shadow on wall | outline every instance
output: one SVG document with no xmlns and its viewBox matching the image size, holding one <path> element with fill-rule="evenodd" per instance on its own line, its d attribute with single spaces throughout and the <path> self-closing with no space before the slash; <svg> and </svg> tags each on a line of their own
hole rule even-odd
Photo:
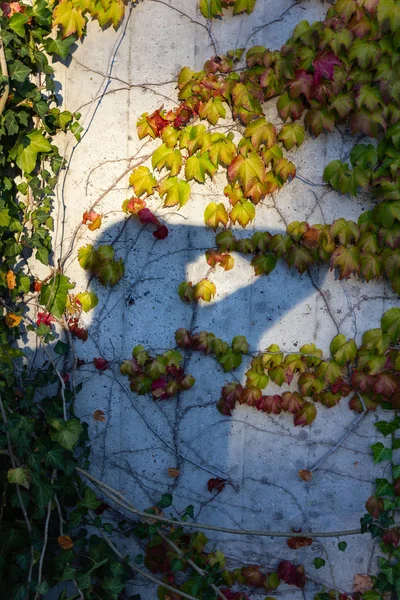
<svg viewBox="0 0 400 600">
<path fill-rule="evenodd" d="M 215 234 L 204 226 L 180 224 L 168 225 L 170 235 L 164 240 L 155 240 L 148 226 L 140 228 L 136 220 L 130 219 L 126 223 L 104 228 L 95 246 L 112 244 L 116 251 L 116 258 L 122 257 L 125 264 L 125 273 L 121 282 L 107 292 L 97 282 L 90 285 L 99 294 L 99 304 L 93 313 L 92 331 L 102 346 L 109 336 L 113 348 L 120 347 L 126 358 L 134 345 L 140 343 L 150 348 L 159 349 L 175 346 L 174 333 L 178 328 L 183 327 L 193 330 L 207 330 L 228 341 L 236 335 L 245 335 L 252 349 L 279 342 L 282 335 L 270 337 L 267 332 L 273 327 L 278 328 L 284 316 L 293 311 L 293 317 L 299 325 L 304 311 L 312 313 L 316 293 L 315 280 L 320 285 L 327 275 L 328 268 L 314 269 L 312 278 L 306 273 L 301 276 L 293 267 L 290 271 L 284 261 L 279 261 L 274 271 L 268 276 L 256 276 L 250 264 L 252 255 L 245 256 L 234 253 L 235 267 L 226 273 L 221 267 L 210 268 L 204 256 L 206 250 L 215 246 Z M 180 300 L 177 291 L 178 285 L 184 281 L 196 282 L 207 276 L 216 284 L 217 294 L 211 302 L 187 305 Z M 297 343 L 296 339 L 290 340 L 296 329 L 287 332 L 288 321 L 282 333 L 289 342 Z M 306 341 L 311 341 L 314 333 L 310 331 Z M 245 237 L 251 235 L 253 231 L 244 231 Z M 275 234 L 283 231 L 273 230 Z"/>
</svg>

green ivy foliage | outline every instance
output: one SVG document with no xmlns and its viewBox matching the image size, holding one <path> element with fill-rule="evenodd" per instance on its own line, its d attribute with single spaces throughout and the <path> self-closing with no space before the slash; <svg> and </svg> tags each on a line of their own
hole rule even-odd
<svg viewBox="0 0 400 600">
<path fill-rule="evenodd" d="M 271 573 L 251 564 L 229 572 L 222 552 L 209 552 L 205 535 L 185 532 L 178 522 L 168 529 L 147 518 L 133 530 L 125 520 L 115 523 L 102 499 L 80 477 L 89 464 L 90 444 L 86 425 L 75 416 L 74 400 L 81 387 L 74 387 L 63 367 L 74 352 L 73 335 L 84 341 L 89 333 L 79 325 L 79 315 L 98 304 L 94 292 L 72 293 L 74 286 L 60 268 L 52 264 L 51 242 L 53 193 L 64 162 L 53 139 L 59 133 L 70 133 L 80 139 L 79 115 L 59 108 L 50 60 L 65 59 L 85 31 L 88 15 L 117 28 L 125 11 L 122 0 L 35 2 L 32 6 L 6 2 L 0 8 L 0 299 L 0 466 L 0 567 L 1 593 L 5 600 L 38 600 L 57 584 L 68 582 L 74 588 L 71 598 L 128 599 L 127 585 L 141 561 L 151 573 L 160 574 L 158 597 L 179 600 L 184 593 L 203 600 L 213 600 L 222 593 L 227 600 L 248 600 L 244 588 L 269 593 L 282 582 L 302 588 L 307 577 L 302 566 L 286 559 Z M 377 142 L 355 146 L 350 156 L 351 166 L 335 161 L 327 166 L 323 177 L 338 192 L 356 195 L 360 187 L 370 191 L 379 203 L 356 223 L 341 219 L 330 225 L 290 224 L 283 236 L 262 232 L 238 241 L 227 228 L 216 236 L 217 249 L 206 252 L 207 263 L 230 270 L 234 264 L 233 251 L 251 254 L 255 274 L 269 274 L 281 258 L 301 273 L 319 261 L 338 269 L 341 277 L 361 276 L 367 281 L 386 276 L 399 294 L 399 96 L 398 92 L 399 4 L 396 0 L 338 0 L 321 23 L 301 22 L 279 52 L 256 46 L 246 53 L 246 68 L 238 69 L 243 49 L 210 59 L 199 73 L 183 68 L 178 80 L 178 109 L 144 114 L 138 122 L 138 137 L 160 138 L 161 143 L 152 155 L 151 166 L 139 165 L 129 177 L 135 197 L 125 201 L 122 210 L 145 225 L 152 225 L 154 238 L 163 240 L 169 232 L 145 204 L 157 193 L 166 207 L 183 207 L 190 198 L 192 184 L 210 181 L 220 168 L 227 172 L 226 203 L 209 203 L 203 218 L 212 229 L 238 224 L 244 228 L 255 218 L 255 205 L 293 179 L 297 169 L 285 154 L 304 143 L 306 129 L 316 136 L 331 132 L 336 124 L 348 124 L 353 134 L 363 133 Z M 330 408 L 352 392 L 352 410 L 399 409 L 399 308 L 390 309 L 382 316 L 381 327 L 365 332 L 360 346 L 340 334 L 332 340 L 328 359 L 311 343 L 296 353 L 284 353 L 275 345 L 251 358 L 245 387 L 235 382 L 224 386 L 217 408 L 228 417 L 238 401 L 270 414 L 292 413 L 296 425 L 309 425 L 315 417 L 318 403 Z M 371 446 L 375 463 L 388 463 L 392 475 L 377 480 L 375 494 L 368 499 L 362 528 L 381 540 L 380 571 L 363 600 L 381 600 L 387 593 L 400 594 L 400 533 L 394 518 L 398 505 L 400 473 L 394 457 L 400 445 L 396 436 L 400 423 L 396 412 L 392 421 L 378 421 L 375 426 L 385 439 Z M 120 368 L 136 394 L 150 393 L 155 400 L 165 400 L 192 387 L 195 378 L 185 373 L 183 356 L 176 348 L 154 357 L 140 345 Z M 249 351 L 246 339 L 238 335 L 229 344 L 208 332 L 177 331 L 176 342 L 182 349 L 213 354 L 226 373 L 238 368 Z M 104 285 L 116 286 L 125 269 L 111 246 L 87 246 L 79 249 L 78 262 Z M 22 356 L 17 341 L 28 330 L 36 333 L 45 348 L 52 341 L 54 354 L 36 371 L 18 361 Z M 200 0 L 199 9 L 206 18 L 220 17 L 230 7 L 234 14 L 251 13 L 256 0 Z M 113 546 L 109 534 L 132 535 L 145 542 L 145 556 L 132 563 Z M 183 301 L 212 301 L 216 286 L 206 277 L 194 285 L 183 282 L 178 291 Z M 263 102 L 275 97 L 283 124 L 277 128 L 264 118 Z M 230 115 L 243 126 L 240 138 L 214 130 L 217 123 Z M 26 265 L 31 255 L 50 270 L 45 281 L 35 281 Z M 270 380 L 281 387 L 295 378 L 298 390 L 270 396 L 262 394 Z M 92 210 L 83 214 L 83 224 L 96 231 L 103 218 Z M 146 514 L 156 517 L 173 504 L 170 493 Z M 208 480 L 208 492 L 219 494 L 229 482 L 218 478 Z M 33 325 L 26 306 L 35 300 L 44 308 Z M 312 544 L 312 538 L 296 537 L 288 539 L 289 550 Z M 97 482 L 116 510 L 125 500 Z M 58 339 L 51 322 L 57 320 L 65 326 L 67 342 Z M 101 356 L 92 362 L 100 374 L 111 366 Z M 322 591 L 316 599 L 336 598 L 336 592 Z M 182 515 L 182 523 L 193 517 L 193 506 Z M 326 562 L 319 556 L 313 564 L 320 569 Z M 105 420 L 102 412 L 97 410 L 94 419 Z M 66 590 L 60 591 L 60 600 L 68 598 Z"/>
</svg>

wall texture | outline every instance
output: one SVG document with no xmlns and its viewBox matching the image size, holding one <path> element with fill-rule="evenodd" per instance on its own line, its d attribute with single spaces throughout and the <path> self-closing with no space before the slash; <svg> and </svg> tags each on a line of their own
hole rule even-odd
<svg viewBox="0 0 400 600">
<path fill-rule="evenodd" d="M 374 414 L 369 415 L 339 443 L 356 418 L 345 401 L 331 410 L 320 407 L 316 421 L 308 428 L 294 428 L 290 416 L 268 416 L 248 407 L 237 408 L 230 419 L 219 415 L 214 404 L 227 377 L 211 358 L 195 355 L 187 358 L 187 371 L 196 377 L 196 385 L 179 399 L 157 402 L 131 393 L 126 378 L 119 376 L 119 363 L 130 356 L 133 346 L 140 343 L 155 350 L 173 347 L 176 328 L 206 329 L 227 340 L 245 334 L 254 350 L 276 343 L 286 350 L 294 350 L 309 340 L 327 352 L 331 338 L 339 331 L 359 340 L 364 329 L 378 326 L 380 315 L 397 301 L 385 283 L 360 284 L 354 279 L 339 281 L 323 267 L 301 276 L 281 265 L 268 277 L 256 278 L 247 260 L 237 255 L 233 271 L 211 274 L 218 288 L 214 302 L 193 308 L 181 303 L 175 289 L 184 279 L 198 281 L 208 272 L 203 250 L 213 246 L 214 232 L 204 229 L 204 206 L 223 195 L 224 174 L 216 175 L 212 184 L 194 186 L 191 201 L 179 211 L 153 206 L 170 227 L 170 235 L 165 241 L 156 241 L 149 231 L 129 222 L 125 229 L 121 204 L 129 195 L 127 174 L 99 203 L 98 210 L 107 216 L 99 232 L 84 231 L 68 261 L 68 273 L 81 289 L 87 288 L 86 274 L 78 265 L 75 249 L 87 243 L 109 243 L 116 239 L 117 255 L 126 261 L 125 278 L 110 292 L 92 281 L 89 286 L 99 295 L 99 306 L 86 317 L 90 339 L 79 347 L 79 356 L 89 362 L 98 355 L 113 359 L 112 369 L 100 375 L 87 365 L 78 371 L 85 384 L 78 400 L 78 412 L 90 422 L 93 473 L 124 492 L 141 510 L 151 505 L 164 491 L 173 490 L 173 515 L 193 503 L 197 520 L 228 527 L 286 531 L 302 527 L 304 532 L 357 529 L 376 474 L 368 449 L 375 437 Z M 65 252 L 84 211 L 109 188 L 130 163 L 147 154 L 158 144 L 138 141 L 135 124 L 140 114 L 176 104 L 176 78 L 181 65 L 199 69 L 208 57 L 238 47 L 257 45 L 279 48 L 299 21 L 321 19 L 329 5 L 320 1 L 259 0 L 252 15 L 213 21 L 211 30 L 199 12 L 197 0 L 143 0 L 129 9 L 120 30 L 99 33 L 97 23 L 91 23 L 89 34 L 73 56 L 69 69 L 58 68 L 65 108 L 82 111 L 84 132 L 80 145 L 66 147 L 69 161 L 65 179 L 58 189 L 57 252 Z M 276 196 L 267 198 L 259 208 L 252 229 L 281 231 L 289 221 L 330 222 L 338 217 L 355 218 L 370 205 L 370 198 L 340 197 L 322 182 L 323 167 L 334 158 L 345 158 L 353 142 L 337 128 L 332 135 L 307 140 L 293 158 L 298 176 Z M 232 565 L 247 562 L 274 567 L 282 557 L 305 563 L 310 578 L 305 593 L 291 589 L 279 593 L 282 598 L 312 598 L 318 583 L 350 592 L 354 574 L 371 572 L 377 560 L 370 536 L 347 537 L 348 549 L 343 553 L 337 549 L 338 538 L 322 540 L 303 550 L 288 550 L 284 539 L 212 534 L 210 540 L 223 548 Z M 230 482 L 215 498 L 207 491 L 207 479 L 218 476 Z M 145 598 L 154 598 L 154 590 L 138 578 L 133 588 Z M 299 478 L 297 470 L 314 468 L 313 479 L 306 483 Z M 264 108 L 272 122 L 280 123 L 273 101 Z M 318 556 L 328 557 L 326 568 L 316 571 L 311 562 Z M 98 408 L 106 414 L 105 423 L 95 423 L 91 414 Z M 180 468 L 179 478 L 168 477 L 170 467 Z M 131 541 L 123 541 L 120 546 L 135 554 Z M 244 367 L 236 375 L 243 378 Z"/>
</svg>

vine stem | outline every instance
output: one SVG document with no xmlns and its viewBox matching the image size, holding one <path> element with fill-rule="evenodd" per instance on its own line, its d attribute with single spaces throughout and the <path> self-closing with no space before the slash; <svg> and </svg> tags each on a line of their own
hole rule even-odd
<svg viewBox="0 0 400 600">
<path fill-rule="evenodd" d="M 128 511 L 141 517 L 186 528 L 190 528 L 214 531 L 236 535 L 242 535 L 266 537 L 279 537 L 283 538 L 300 537 L 304 537 L 305 532 L 282 532 L 259 530 L 235 529 L 216 526 L 196 522 L 192 523 L 179 521 L 158 515 L 153 515 L 137 509 L 125 499 L 122 493 L 117 491 L 107 484 L 97 479 L 88 472 L 80 467 L 76 467 L 76 470 L 102 490 L 105 495 L 117 504 Z M 312 532 L 306 534 L 314 538 L 329 538 L 349 536 L 362 534 L 361 528 L 360 529 L 347 530 L 328 532 Z M 392 525 L 388 529 L 399 527 L 398 525 Z"/>
<path fill-rule="evenodd" d="M 117 184 L 133 169 L 141 165 L 147 161 L 152 155 L 152 153 L 146 155 L 134 164 L 127 167 L 113 182 L 92 204 L 89 208 L 88 212 L 92 211 L 101 201 L 104 197 L 108 195 Z M 61 270 L 63 268 L 67 260 L 71 255 L 73 251 L 76 239 L 83 225 L 81 222 L 76 228 L 72 235 L 69 247 L 67 251 L 59 262 L 60 268 Z"/>
<path fill-rule="evenodd" d="M 151 581 L 159 586 L 169 590 L 180 596 L 189 600 L 199 600 L 193 596 L 182 591 L 170 585 L 147 573 L 133 564 L 129 562 L 129 567 L 134 571 L 150 581 Z M 126 564 L 126 559 L 120 552 L 117 548 L 104 532 L 102 529 L 98 528 L 100 534 L 110 548 L 122 562 Z M 91 508 L 89 511 L 90 516 L 94 519 L 97 517 Z"/>
<path fill-rule="evenodd" d="M 10 87 L 8 81 L 8 71 L 6 59 L 5 57 L 4 46 L 1 35 L 1 28 L 0 31 L 0 67 L 2 76 L 7 78 L 7 82 L 5 85 L 4 90 L 0 98 L 0 116 L 3 112 L 9 95 Z"/>
<path fill-rule="evenodd" d="M 7 441 L 8 448 L 12 466 L 15 469 L 17 466 L 17 462 L 14 455 L 12 447 L 11 440 L 8 430 L 8 422 L 4 406 L 1 395 L 0 396 L 0 410 L 4 424 Z M 20 485 L 16 484 L 17 493 L 20 506 L 23 514 L 27 529 L 30 535 L 32 532 L 32 527 L 24 504 L 21 492 Z M 28 585 L 31 581 L 34 562 L 34 550 L 32 544 L 30 546 L 31 558 L 29 570 L 28 575 Z"/>
</svg>

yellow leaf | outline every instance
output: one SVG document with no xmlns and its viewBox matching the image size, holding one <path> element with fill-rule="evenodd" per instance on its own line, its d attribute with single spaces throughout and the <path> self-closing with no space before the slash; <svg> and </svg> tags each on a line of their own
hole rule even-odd
<svg viewBox="0 0 400 600">
<path fill-rule="evenodd" d="M 6 282 L 9 290 L 11 290 L 15 288 L 16 286 L 16 278 L 14 272 L 11 270 L 10 269 L 7 273 L 6 278 Z"/>
<path fill-rule="evenodd" d="M 7 327 L 12 328 L 17 327 L 20 323 L 22 319 L 22 317 L 13 313 L 7 313 L 5 319 L 5 323 Z"/>
<path fill-rule="evenodd" d="M 209 303 L 214 296 L 216 292 L 216 287 L 214 283 L 208 279 L 204 278 L 195 285 L 193 289 L 194 295 L 194 299 L 197 300 L 201 299 Z"/>
<path fill-rule="evenodd" d="M 81 9 L 74 8 L 73 4 L 68 0 L 62 0 L 55 9 L 53 13 L 53 26 L 60 25 L 62 32 L 62 37 L 65 38 L 76 32 L 78 38 L 82 37 L 86 22 Z"/>
<path fill-rule="evenodd" d="M 124 15 L 124 3 L 120 0 L 113 0 L 106 2 L 103 0 L 96 3 L 93 13 L 93 16 L 96 16 L 98 20 L 101 27 L 103 27 L 111 22 L 116 30 Z"/>
<path fill-rule="evenodd" d="M 215 231 L 220 223 L 224 226 L 226 226 L 228 222 L 228 214 L 225 207 L 222 203 L 218 203 L 212 202 L 207 205 L 204 214 L 204 218 L 205 224 L 212 228 Z"/>
</svg>

